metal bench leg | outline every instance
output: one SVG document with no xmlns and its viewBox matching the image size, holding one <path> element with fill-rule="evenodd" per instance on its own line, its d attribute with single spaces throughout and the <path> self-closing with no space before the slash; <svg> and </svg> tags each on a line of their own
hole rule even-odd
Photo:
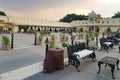
<svg viewBox="0 0 120 80">
<path fill-rule="evenodd" d="M 79 73 L 81 71 L 79 69 L 80 63 L 79 59 L 77 62 L 76 60 L 76 69 Z"/>
</svg>

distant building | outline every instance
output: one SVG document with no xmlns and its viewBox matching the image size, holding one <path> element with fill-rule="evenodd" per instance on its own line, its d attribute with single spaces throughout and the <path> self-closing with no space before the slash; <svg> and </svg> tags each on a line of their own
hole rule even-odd
<svg viewBox="0 0 120 80">
<path fill-rule="evenodd" d="M 102 19 L 100 15 L 95 13 L 93 10 L 92 12 L 88 14 L 88 20 L 79 20 L 73 21 L 70 23 L 72 27 L 73 27 L 75 31 L 83 31 L 87 30 L 88 31 L 103 32 L 107 29 L 110 28 L 111 30 L 116 32 L 120 27 L 120 18 L 104 18 Z"/>
<path fill-rule="evenodd" d="M 38 30 L 36 31 L 45 30 L 50 30 L 54 31 L 61 30 L 66 30 L 72 27 L 69 23 L 59 22 L 55 21 L 41 20 L 35 19 L 21 18 L 14 17 L 4 16 L 0 16 L 0 26 L 3 26 L 5 28 L 3 29 L 8 29 L 8 30 L 10 33 L 13 29 L 15 33 L 16 32 L 25 32 L 25 33 L 30 30 Z"/>
<path fill-rule="evenodd" d="M 107 29 L 109 28 L 113 31 L 118 31 L 116 30 L 120 29 L 120 18 L 104 18 L 102 19 L 100 15 L 95 13 L 93 10 L 92 12 L 88 14 L 88 20 L 79 20 L 73 21 L 70 23 L 60 22 L 54 21 L 42 20 L 34 19 L 20 18 L 14 17 L 4 16 L 0 16 L 0 26 L 3 26 L 5 31 L 10 32 L 11 32 L 13 28 L 14 32 L 25 32 L 25 33 L 30 30 L 31 30 L 31 29 L 40 31 L 41 30 L 53 30 L 51 31 L 59 30 L 57 31 L 62 30 L 66 30 L 72 28 L 73 28 L 74 31 L 77 31 L 82 32 L 86 30 L 88 31 L 103 32 Z"/>
</svg>

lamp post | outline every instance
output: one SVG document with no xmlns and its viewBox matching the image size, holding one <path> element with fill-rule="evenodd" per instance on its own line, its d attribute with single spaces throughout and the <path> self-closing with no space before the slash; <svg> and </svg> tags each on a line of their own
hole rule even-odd
<svg viewBox="0 0 120 80">
<path fill-rule="evenodd" d="M 98 41 L 99 31 L 99 27 L 100 26 L 96 27 L 96 46 L 98 46 Z M 96 20 L 96 25 L 100 25 L 99 24 L 100 15 L 97 15 Z"/>
<path fill-rule="evenodd" d="M 89 37 L 90 36 L 86 35 L 87 41 L 86 40 L 87 46 L 88 48 L 89 45 Z"/>
<path fill-rule="evenodd" d="M 15 48 L 14 47 L 14 26 L 12 22 L 12 28 L 11 39 L 11 49 Z"/>
<path fill-rule="evenodd" d="M 49 46 L 48 48 L 49 41 L 48 36 L 45 41 L 46 47 L 46 52 L 45 57 L 46 57 L 48 50 Z"/>
<path fill-rule="evenodd" d="M 36 39 L 37 35 L 36 30 L 36 26 L 35 28 L 35 36 L 34 45 L 36 45 Z"/>
<path fill-rule="evenodd" d="M 98 34 L 100 33 L 96 32 L 96 46 L 98 46 Z"/>
<path fill-rule="evenodd" d="M 70 33 L 71 39 L 71 43 L 73 46 L 73 37 L 72 32 L 72 28 L 70 28 Z"/>
</svg>

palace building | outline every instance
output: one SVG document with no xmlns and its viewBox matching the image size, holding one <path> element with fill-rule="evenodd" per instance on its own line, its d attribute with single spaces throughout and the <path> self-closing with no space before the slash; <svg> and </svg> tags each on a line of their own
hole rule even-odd
<svg viewBox="0 0 120 80">
<path fill-rule="evenodd" d="M 93 10 L 90 14 L 89 12 L 88 19 L 89 20 L 81 20 L 73 21 L 70 23 L 73 28 L 77 31 L 79 30 L 80 31 L 88 30 L 89 31 L 103 32 L 107 29 L 109 28 L 110 29 L 113 31 L 117 31 L 120 27 L 120 18 L 101 18 L 99 14 L 96 14 Z"/>
<path fill-rule="evenodd" d="M 14 32 L 21 32 L 21 31 L 25 32 L 25 33 L 31 29 L 40 31 L 41 30 L 52 30 L 52 31 L 56 30 L 60 30 L 67 29 L 73 27 L 68 23 L 54 21 L 42 20 L 35 19 L 21 18 L 12 17 L 4 16 L 0 16 L 0 26 L 3 26 L 5 28 L 2 30 L 6 30 L 10 31 L 14 30 Z"/>
<path fill-rule="evenodd" d="M 58 30 L 56 31 L 62 30 L 66 30 L 70 28 L 73 28 L 74 31 L 80 31 L 82 32 L 86 30 L 89 31 L 93 31 L 102 32 L 109 28 L 113 31 L 116 31 L 120 29 L 120 18 L 101 18 L 99 14 L 96 14 L 93 10 L 92 12 L 88 14 L 88 20 L 79 20 L 73 21 L 70 23 L 61 22 L 55 21 L 42 20 L 36 19 L 20 18 L 14 17 L 4 16 L 0 16 L 0 26 L 4 27 L 3 28 L 3 31 L 6 32 L 12 32 L 10 31 L 14 30 L 14 32 L 25 32 L 25 33 L 30 30 L 32 29 L 35 30 L 39 31 L 44 30 L 51 30 L 53 31 Z"/>
</svg>

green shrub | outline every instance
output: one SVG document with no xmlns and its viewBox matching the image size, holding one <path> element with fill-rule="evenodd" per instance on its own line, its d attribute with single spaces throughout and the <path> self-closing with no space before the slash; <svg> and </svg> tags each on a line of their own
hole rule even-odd
<svg viewBox="0 0 120 80">
<path fill-rule="evenodd" d="M 68 45 L 68 43 L 66 42 L 62 42 L 62 47 L 67 47 Z"/>
<path fill-rule="evenodd" d="M 9 37 L 5 36 L 2 36 L 2 40 L 3 44 L 7 45 L 11 42 L 10 41 Z"/>
<path fill-rule="evenodd" d="M 3 30 L 3 28 L 4 27 L 0 26 L 0 30 Z"/>
<path fill-rule="evenodd" d="M 50 42 L 49 44 L 49 48 L 51 48 L 55 47 L 55 42 Z"/>
<path fill-rule="evenodd" d="M 28 33 L 35 34 L 35 30 L 29 30 Z"/>
<path fill-rule="evenodd" d="M 4 27 L 0 26 L 0 34 L 2 32 L 3 28 Z"/>
<path fill-rule="evenodd" d="M 83 33 L 79 33 L 78 36 L 79 38 L 83 38 L 84 34 Z"/>
<path fill-rule="evenodd" d="M 41 34 L 40 36 L 39 34 L 38 41 L 42 41 L 43 40 L 43 36 Z"/>
<path fill-rule="evenodd" d="M 45 31 L 41 31 L 40 34 L 44 34 L 42 35 L 46 34 L 50 35 L 51 33 L 51 31 L 47 30 Z"/>
<path fill-rule="evenodd" d="M 51 41 L 55 41 L 56 36 L 55 35 L 51 35 Z"/>
<path fill-rule="evenodd" d="M 60 40 L 61 42 L 65 41 L 65 34 L 61 34 L 60 36 Z"/>
</svg>

